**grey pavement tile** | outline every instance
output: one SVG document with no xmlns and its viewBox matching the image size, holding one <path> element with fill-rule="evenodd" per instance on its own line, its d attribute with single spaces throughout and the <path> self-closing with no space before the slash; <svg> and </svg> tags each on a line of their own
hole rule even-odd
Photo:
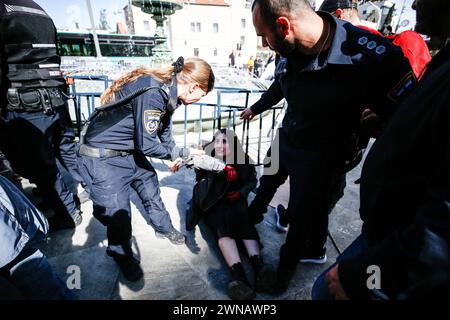
<svg viewBox="0 0 450 320">
<path fill-rule="evenodd" d="M 117 281 L 119 270 L 115 263 L 110 257 L 106 255 L 105 249 L 100 247 L 92 247 L 85 249 L 49 258 L 49 262 L 64 282 L 74 283 L 71 280 L 71 276 L 75 274 L 69 267 L 74 266 L 79 267 L 80 275 L 80 290 L 75 289 L 74 292 L 79 299 L 102 299 L 109 299 Z"/>
<path fill-rule="evenodd" d="M 158 172 L 161 188 L 161 195 L 175 227 L 187 235 L 187 244 L 180 246 L 173 245 L 166 239 L 157 239 L 147 216 L 135 194 L 131 193 L 132 205 L 133 251 L 140 260 L 144 275 L 143 280 L 133 283 L 126 281 L 113 260 L 106 255 L 106 229 L 92 215 L 91 201 L 83 204 L 84 218 L 82 225 L 74 231 L 63 231 L 53 234 L 42 247 L 52 265 L 64 281 L 68 278 L 67 267 L 73 264 L 80 266 L 82 286 L 77 295 L 83 299 L 192 299 L 196 300 L 217 299 L 228 299 L 227 290 L 229 275 L 227 268 L 214 237 L 208 228 L 202 223 L 193 231 L 187 233 L 184 226 L 187 203 L 191 199 L 194 175 L 192 170 L 182 169 L 176 174 L 170 174 L 161 162 L 154 165 Z M 345 194 L 330 217 L 330 231 L 338 246 L 342 250 L 359 234 L 361 223 L 358 212 L 359 204 L 359 186 L 353 183 L 360 175 L 360 166 L 348 174 Z M 316 277 L 336 260 L 337 252 L 332 243 L 329 239 L 327 245 L 328 262 L 321 266 L 300 264 L 287 292 L 279 296 L 258 294 L 256 299 L 286 299 L 295 300 L 310 299 L 310 291 Z M 264 220 L 257 226 L 264 248 L 262 253 L 266 262 L 276 269 L 279 257 L 279 249 L 285 240 L 286 234 L 275 230 L 275 210 L 270 206 Z M 242 259 L 248 277 L 253 276 L 247 259 Z M 249 201 L 254 197 L 251 193 Z"/>
</svg>

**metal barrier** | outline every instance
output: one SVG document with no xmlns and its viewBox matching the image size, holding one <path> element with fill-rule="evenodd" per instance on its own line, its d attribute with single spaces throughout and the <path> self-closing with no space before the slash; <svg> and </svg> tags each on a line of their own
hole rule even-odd
<svg viewBox="0 0 450 320">
<path fill-rule="evenodd" d="M 247 153 L 251 144 L 250 140 L 257 139 L 255 161 L 257 165 L 262 164 L 261 153 L 262 155 L 263 122 L 268 116 L 271 121 L 267 131 L 267 139 L 270 135 L 269 143 L 273 140 L 276 127 L 277 112 L 279 114 L 284 107 L 284 103 L 275 106 L 261 115 L 256 117 L 251 121 L 239 119 L 239 113 L 249 106 L 250 94 L 262 94 L 266 90 L 251 90 L 239 88 L 223 87 L 216 87 L 217 99 L 216 103 L 205 103 L 199 102 L 192 104 L 189 108 L 198 107 L 199 111 L 198 120 L 189 121 L 188 117 L 188 107 L 185 107 L 183 123 L 183 143 L 185 147 L 188 146 L 188 123 L 197 122 L 198 132 L 197 139 L 197 145 L 202 145 L 202 136 L 204 132 L 204 122 L 205 124 L 204 112 L 206 108 L 213 108 L 212 119 L 208 117 L 208 121 L 212 121 L 212 133 L 219 129 L 224 128 L 232 129 L 238 134 L 237 128 L 241 133 L 241 141 Z M 110 81 L 107 76 L 72 76 L 70 84 L 70 94 L 74 104 L 76 119 L 76 126 L 79 133 L 83 124 L 94 110 L 96 106 L 95 99 L 100 97 L 102 92 L 81 91 L 77 89 L 76 82 L 80 80 L 85 80 L 102 81 L 104 86 L 103 90 L 107 88 Z M 223 103 L 223 97 L 230 94 L 245 95 L 244 103 L 242 105 L 226 104 Z M 251 136 L 251 124 L 258 124 L 257 137 Z M 84 108 L 88 114 L 82 113 L 81 108 L 83 100 L 85 103 Z"/>
<path fill-rule="evenodd" d="M 74 107 L 74 111 L 76 119 L 76 125 L 78 136 L 81 130 L 83 124 L 94 110 L 96 106 L 95 105 L 95 98 L 100 98 L 102 93 L 109 85 L 110 81 L 107 76 L 99 75 L 97 76 L 70 76 L 66 77 L 67 83 L 69 84 L 70 94 L 69 98 L 73 101 Z M 91 92 L 87 91 L 81 92 L 77 91 L 76 84 L 77 80 L 102 81 L 104 87 L 102 91 Z M 81 105 L 82 100 L 85 100 L 87 104 L 88 112 L 87 116 L 84 117 L 86 118 L 82 120 Z"/>
</svg>

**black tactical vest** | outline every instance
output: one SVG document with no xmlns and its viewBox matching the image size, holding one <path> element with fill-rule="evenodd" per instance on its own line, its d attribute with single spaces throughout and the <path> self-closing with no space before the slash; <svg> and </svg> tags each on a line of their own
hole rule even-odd
<svg viewBox="0 0 450 320">
<path fill-rule="evenodd" d="M 31 0 L 0 0 L 0 51 L 1 65 L 0 80 L 2 95 L 10 87 L 19 89 L 24 88 L 55 87 L 61 86 L 65 83 L 60 70 L 60 58 L 57 52 L 56 39 L 56 29 L 51 19 L 43 9 Z"/>
</svg>

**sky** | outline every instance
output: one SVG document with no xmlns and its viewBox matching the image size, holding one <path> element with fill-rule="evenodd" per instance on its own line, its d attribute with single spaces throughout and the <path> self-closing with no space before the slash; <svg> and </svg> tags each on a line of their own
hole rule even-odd
<svg viewBox="0 0 450 320">
<path fill-rule="evenodd" d="M 34 0 L 50 15 L 58 29 L 76 29 L 76 22 L 78 22 L 80 29 L 85 29 L 90 28 L 90 22 L 87 8 L 85 0 Z M 116 22 L 119 21 L 124 22 L 123 8 L 128 4 L 129 0 L 91 0 L 94 18 L 96 25 L 99 25 L 100 10 L 104 8 L 107 10 L 107 21 L 112 31 L 116 31 Z"/>
<path fill-rule="evenodd" d="M 90 24 L 89 17 L 85 0 L 35 0 L 53 19 L 58 29 L 75 29 L 77 21 L 81 30 L 90 28 Z M 107 10 L 107 20 L 112 32 L 116 30 L 116 22 L 120 21 L 124 22 L 123 8 L 129 3 L 129 0 L 91 0 L 94 16 L 96 26 L 99 22 L 100 10 L 103 8 Z M 399 32 L 403 29 L 413 29 L 415 22 L 415 12 L 411 7 L 413 0 L 390 0 L 396 4 L 397 13 L 400 13 L 403 4 L 405 9 L 400 18 L 401 21 L 410 23 L 404 27 L 400 27 Z M 396 26 L 397 22 L 395 22 L 394 27 Z"/>
</svg>

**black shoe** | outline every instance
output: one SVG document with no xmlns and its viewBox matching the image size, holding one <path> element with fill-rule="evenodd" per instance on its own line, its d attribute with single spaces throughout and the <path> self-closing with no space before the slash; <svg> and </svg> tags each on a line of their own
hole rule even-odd
<svg viewBox="0 0 450 320">
<path fill-rule="evenodd" d="M 51 233 L 59 230 L 68 229 L 73 229 L 77 226 L 81 224 L 82 220 L 81 211 L 77 211 L 70 215 L 66 213 L 58 213 L 48 219 L 49 225 L 49 232 Z"/>
<path fill-rule="evenodd" d="M 228 289 L 228 293 L 229 297 L 233 300 L 250 300 L 255 298 L 256 294 L 251 288 L 247 280 L 241 263 L 236 263 L 229 268 L 232 280 L 229 282 Z"/>
<path fill-rule="evenodd" d="M 186 240 L 186 237 L 182 233 L 175 229 L 172 229 L 170 232 L 164 233 L 156 231 L 155 232 L 156 237 L 161 238 L 165 238 L 169 239 L 171 243 L 178 245 L 180 245 L 185 244 Z"/>
<path fill-rule="evenodd" d="M 121 271 L 124 276 L 128 281 L 135 282 L 139 280 L 143 277 L 143 272 L 142 268 L 141 268 L 138 260 L 133 257 L 113 257 L 114 260 L 118 265 Z"/>
<path fill-rule="evenodd" d="M 268 265 L 264 264 L 262 257 L 258 255 L 250 257 L 250 259 L 255 276 L 255 291 L 259 292 L 270 293 L 271 288 L 272 288 L 276 281 L 276 274 L 274 270 Z"/>
<path fill-rule="evenodd" d="M 277 221 L 276 226 L 279 231 L 283 232 L 287 232 L 288 230 L 289 221 L 288 218 L 287 211 L 284 207 L 282 204 L 278 205 L 276 211 Z"/>
<path fill-rule="evenodd" d="M 274 285 L 273 285 L 270 293 L 274 295 L 278 295 L 282 294 L 287 291 L 289 284 L 290 281 L 293 277 L 295 273 L 296 268 L 295 267 L 289 268 L 281 268 L 279 267 L 276 273 L 276 280 Z"/>
<path fill-rule="evenodd" d="M 307 253 L 301 256 L 300 261 L 302 263 L 322 264 L 326 263 L 327 259 L 327 257 L 325 253 L 325 247 L 321 252 L 315 253 Z"/>
<path fill-rule="evenodd" d="M 233 300 L 251 300 L 255 298 L 256 294 L 246 282 L 238 280 L 231 280 L 228 286 L 228 296 Z"/>
</svg>

